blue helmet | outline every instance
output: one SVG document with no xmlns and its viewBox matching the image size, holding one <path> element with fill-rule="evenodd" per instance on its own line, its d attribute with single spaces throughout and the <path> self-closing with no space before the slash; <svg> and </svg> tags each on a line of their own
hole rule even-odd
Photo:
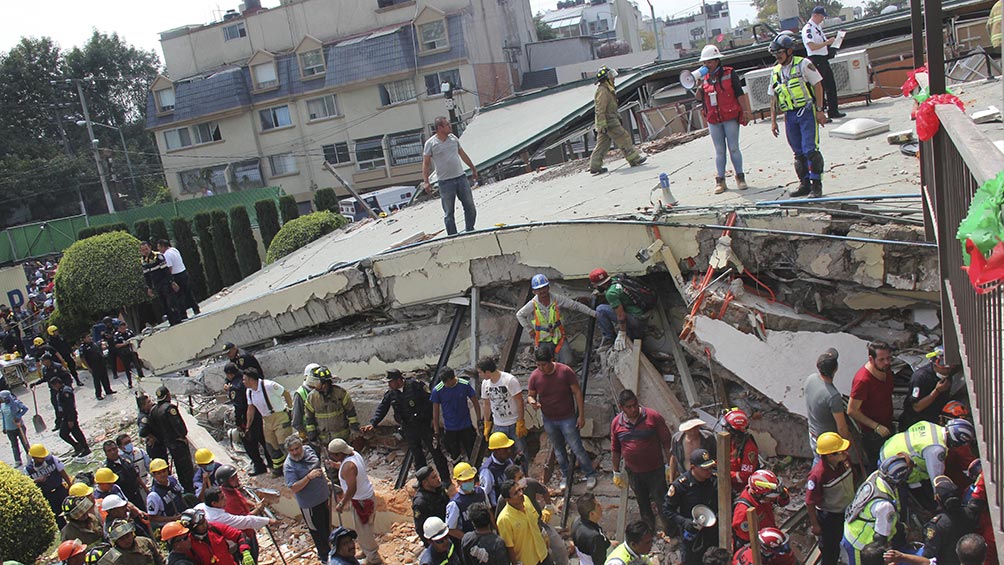
<svg viewBox="0 0 1004 565">
<path fill-rule="evenodd" d="M 782 50 L 794 49 L 794 38 L 789 34 L 783 33 L 778 35 L 770 42 L 768 49 L 770 53 L 775 53 Z"/>
<path fill-rule="evenodd" d="M 890 483 L 894 485 L 899 485 L 906 481 L 913 469 L 912 461 L 908 455 L 904 453 L 899 453 L 880 462 L 878 469 L 881 476 Z"/>
<path fill-rule="evenodd" d="M 964 445 L 971 444 L 976 438 L 975 428 L 972 423 L 964 419 L 956 418 L 948 421 L 945 426 L 946 432 L 946 442 L 949 447 L 958 447 Z"/>
<path fill-rule="evenodd" d="M 531 289 L 536 290 L 549 286 L 549 281 L 544 274 L 537 274 L 532 277 L 531 282 Z"/>
</svg>

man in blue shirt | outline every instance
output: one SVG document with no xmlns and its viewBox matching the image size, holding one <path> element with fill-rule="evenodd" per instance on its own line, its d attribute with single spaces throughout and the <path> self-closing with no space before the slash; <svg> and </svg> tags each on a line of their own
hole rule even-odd
<svg viewBox="0 0 1004 565">
<path fill-rule="evenodd" d="M 435 437 L 442 442 L 453 460 L 459 459 L 461 447 L 469 460 L 477 435 L 470 416 L 469 402 L 473 405 L 477 420 L 481 421 L 481 412 L 476 393 L 469 380 L 465 378 L 458 378 L 452 368 L 445 367 L 439 371 L 439 382 L 433 388 L 431 395 L 433 406 L 433 426 Z M 443 423 L 439 423 L 441 412 Z M 445 426 L 445 434 L 440 433 Z"/>
<path fill-rule="evenodd" d="M 331 530 L 330 524 L 329 495 L 328 483 L 318 457 L 310 446 L 304 446 L 298 435 L 294 433 L 286 438 L 284 444 L 287 456 L 283 464 L 283 472 L 286 484 L 294 494 L 316 548 L 318 555 L 322 562 L 326 562 L 330 552 L 328 537 Z"/>
</svg>

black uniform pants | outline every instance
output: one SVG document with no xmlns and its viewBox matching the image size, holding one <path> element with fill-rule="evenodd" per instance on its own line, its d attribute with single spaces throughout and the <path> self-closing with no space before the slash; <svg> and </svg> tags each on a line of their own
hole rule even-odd
<svg viewBox="0 0 1004 565">
<path fill-rule="evenodd" d="M 100 400 L 104 394 L 113 394 L 110 384 L 107 369 L 102 358 L 101 363 L 93 363 L 89 364 L 90 371 L 96 396 Z"/>
<path fill-rule="evenodd" d="M 61 486 L 51 491 L 43 490 L 43 494 L 55 516 L 56 523 L 58 529 L 62 529 L 66 524 L 65 517 L 63 516 L 61 507 L 63 502 L 68 495 L 67 489 Z"/>
<path fill-rule="evenodd" d="M 180 439 L 168 442 L 167 447 L 174 463 L 174 467 L 178 480 L 187 493 L 194 493 L 195 491 L 193 480 L 194 476 L 194 469 L 190 449 L 187 441 L 183 439 Z"/>
<path fill-rule="evenodd" d="M 254 419 L 248 427 L 246 431 L 242 442 L 246 452 L 251 460 L 255 470 L 263 470 L 267 468 L 272 468 L 272 464 L 271 457 L 262 457 L 262 449 L 267 456 L 268 454 L 268 447 L 264 440 L 264 434 L 262 417 L 256 410 Z"/>
<path fill-rule="evenodd" d="M 841 550 L 840 545 L 843 533 L 844 516 L 843 513 L 833 513 L 820 510 L 816 510 L 822 531 L 818 540 L 821 562 L 822 565 L 837 565 Z"/>
<path fill-rule="evenodd" d="M 132 368 L 135 368 L 138 376 L 141 379 L 145 378 L 142 367 L 142 364 L 137 353 L 127 348 L 123 348 L 118 351 L 119 356 L 123 362 L 123 368 L 126 373 L 129 387 L 132 388 Z"/>
<path fill-rule="evenodd" d="M 180 323 L 182 311 L 178 303 L 179 294 L 175 292 L 170 284 L 174 281 L 169 279 L 154 289 L 163 312 L 166 316 L 170 325 L 175 325 Z"/>
<path fill-rule="evenodd" d="M 330 548 L 328 537 L 331 531 L 329 501 L 327 500 L 311 508 L 301 508 L 301 511 L 322 563 L 327 563 Z"/>
<path fill-rule="evenodd" d="M 192 309 L 194 315 L 198 315 L 200 312 L 199 306 L 192 293 L 191 282 L 190 277 L 186 270 L 173 275 L 173 281 L 179 285 L 179 292 L 175 294 L 178 299 L 178 307 L 182 318 L 186 318 L 188 308 Z"/>
<path fill-rule="evenodd" d="M 61 421 L 59 424 L 59 436 L 74 449 L 75 455 L 78 455 L 88 450 L 88 445 L 85 437 L 79 425 L 75 420 L 70 427 L 71 422 Z"/>
<path fill-rule="evenodd" d="M 630 486 L 635 495 L 639 508 L 641 519 L 647 523 L 655 530 L 657 525 L 655 519 L 655 513 L 653 509 L 653 502 L 657 505 L 664 499 L 668 488 L 665 476 L 664 468 L 660 467 L 652 471 L 641 473 L 635 473 L 627 469 Z"/>
<path fill-rule="evenodd" d="M 402 425 L 402 432 L 411 450 L 415 469 L 419 469 L 427 465 L 427 460 L 425 456 L 423 447 L 430 451 L 436 468 L 444 482 L 451 480 L 450 468 L 442 451 L 434 445 L 431 423 L 423 425 L 413 423 Z"/>
<path fill-rule="evenodd" d="M 830 66 L 828 57 L 825 55 L 812 55 L 809 58 L 819 71 L 823 78 L 822 83 L 825 96 L 826 106 L 828 113 L 832 114 L 838 112 L 838 99 L 837 88 L 833 72 Z"/>
<path fill-rule="evenodd" d="M 467 461 L 471 461 L 472 451 L 477 435 L 473 427 L 460 430 L 444 430 L 443 443 L 450 456 L 455 460 L 459 460 L 462 451 L 465 456 Z"/>
</svg>

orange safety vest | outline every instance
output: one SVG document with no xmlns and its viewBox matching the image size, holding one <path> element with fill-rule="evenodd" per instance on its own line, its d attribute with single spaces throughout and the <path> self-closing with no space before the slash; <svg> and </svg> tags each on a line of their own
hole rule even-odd
<svg viewBox="0 0 1004 565">
<path fill-rule="evenodd" d="M 550 342 L 555 344 L 555 353 L 559 352 L 563 345 L 565 338 L 561 316 L 556 301 L 552 298 L 550 303 L 547 308 L 546 320 L 545 314 L 541 309 L 541 304 L 536 300 L 534 300 L 534 338 L 535 348 L 542 341 Z M 542 338 L 541 334 L 545 334 Z"/>
</svg>

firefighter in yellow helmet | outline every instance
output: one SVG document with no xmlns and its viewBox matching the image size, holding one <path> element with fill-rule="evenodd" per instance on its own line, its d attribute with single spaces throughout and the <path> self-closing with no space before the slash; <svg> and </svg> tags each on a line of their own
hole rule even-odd
<svg viewBox="0 0 1004 565">
<path fill-rule="evenodd" d="M 596 76 L 597 88 L 594 97 L 596 144 L 590 158 L 589 169 L 592 174 L 600 174 L 608 171 L 603 165 L 603 158 L 609 149 L 612 142 L 616 147 L 622 151 L 629 164 L 633 167 L 643 164 L 648 157 L 640 152 L 633 146 L 631 136 L 621 124 L 616 93 L 614 85 L 614 79 L 617 75 L 616 70 L 603 66 L 598 71 Z"/>
</svg>

